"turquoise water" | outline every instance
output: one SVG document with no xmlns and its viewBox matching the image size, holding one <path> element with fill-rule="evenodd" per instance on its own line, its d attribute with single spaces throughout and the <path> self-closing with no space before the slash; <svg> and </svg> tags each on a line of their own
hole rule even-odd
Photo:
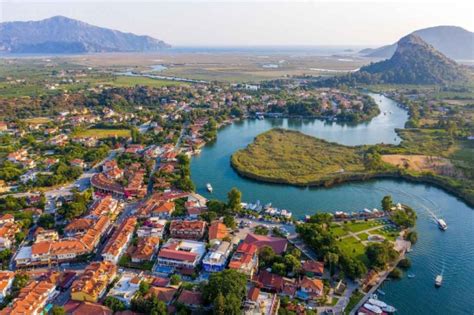
<svg viewBox="0 0 474 315">
<path fill-rule="evenodd" d="M 241 177 L 230 167 L 230 157 L 233 152 L 248 145 L 256 135 L 275 127 L 295 129 L 307 134 L 347 145 L 355 145 L 381 143 L 399 143 L 400 139 L 395 135 L 394 128 L 403 128 L 407 115 L 405 111 L 396 106 L 396 103 L 380 95 L 373 95 L 383 113 L 368 123 L 354 126 L 331 123 L 315 120 L 306 121 L 285 119 L 275 120 L 251 120 L 235 123 L 220 130 L 216 142 L 205 147 L 200 155 L 192 159 L 191 165 L 192 179 L 196 184 L 198 192 L 209 198 L 226 199 L 226 193 L 234 186 L 242 191 L 244 201 L 251 202 L 259 200 L 263 203 L 271 202 L 274 206 L 291 210 L 296 218 L 319 211 L 353 211 L 365 208 L 380 207 L 380 201 L 384 195 L 391 194 L 396 201 L 412 205 L 417 211 L 419 218 L 417 224 L 419 240 L 410 256 L 413 265 L 410 272 L 416 274 L 416 278 L 389 282 L 382 286 L 386 294 L 382 299 L 400 309 L 398 314 L 474 314 L 474 211 L 461 201 L 445 192 L 432 186 L 393 180 L 380 180 L 361 183 L 350 183 L 328 189 L 320 188 L 304 188 L 255 182 Z M 431 218 L 427 209 L 446 220 L 449 226 L 447 232 L 441 232 Z M 434 289 L 434 277 L 441 272 L 444 276 L 443 287 Z M 208 194 L 205 188 L 207 181 L 213 185 L 214 191 L 212 195 Z"/>
</svg>

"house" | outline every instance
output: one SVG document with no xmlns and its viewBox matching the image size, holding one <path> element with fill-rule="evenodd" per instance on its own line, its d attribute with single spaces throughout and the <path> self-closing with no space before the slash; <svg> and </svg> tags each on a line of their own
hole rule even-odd
<svg viewBox="0 0 474 315">
<path fill-rule="evenodd" d="M 200 263 L 206 251 L 206 244 L 202 242 L 195 241 L 189 240 L 183 240 L 170 238 L 166 244 L 162 246 L 157 259 L 157 264 L 163 266 L 193 269 Z"/>
<path fill-rule="evenodd" d="M 216 220 L 217 221 L 213 221 L 209 227 L 208 238 L 211 243 L 216 240 L 221 240 L 229 236 L 229 233 L 227 227 L 224 223 L 221 222 Z"/>
<path fill-rule="evenodd" d="M 176 288 L 168 287 L 158 287 L 152 286 L 149 291 L 148 296 L 154 296 L 159 300 L 163 302 L 167 305 L 171 305 L 178 290 Z"/>
<path fill-rule="evenodd" d="M 36 178 L 38 174 L 38 172 L 31 170 L 28 171 L 20 176 L 20 181 L 23 183 L 28 183 L 28 182 L 36 180 Z"/>
<path fill-rule="evenodd" d="M 178 238 L 196 240 L 201 239 L 204 235 L 206 228 L 206 221 L 197 221 L 179 220 L 171 221 L 170 228 L 170 236 L 174 238 Z"/>
<path fill-rule="evenodd" d="M 244 240 L 245 243 L 251 244 L 255 245 L 258 249 L 260 249 L 265 246 L 268 246 L 272 248 L 277 255 L 280 255 L 286 251 L 287 245 L 287 240 L 284 238 L 261 235 L 258 235 L 253 233 L 249 233 Z"/>
<path fill-rule="evenodd" d="M 76 235 L 83 234 L 89 230 L 94 224 L 95 220 L 88 218 L 76 218 L 78 219 L 73 219 L 64 229 L 64 231 L 65 235 L 71 237 Z"/>
<path fill-rule="evenodd" d="M 124 252 L 130 241 L 133 235 L 137 221 L 136 217 L 130 217 L 123 221 L 123 222 L 117 229 L 107 243 L 102 253 L 102 257 L 107 261 L 117 263 L 119 259 Z"/>
<path fill-rule="evenodd" d="M 140 237 L 144 237 L 151 236 L 160 238 L 164 238 L 163 237 L 164 230 L 167 222 L 168 221 L 157 218 L 148 218 L 144 223 L 137 231 L 137 236 Z"/>
<path fill-rule="evenodd" d="M 310 277 L 322 277 L 324 272 L 324 263 L 317 261 L 309 260 L 302 262 L 302 268 L 306 275 Z"/>
<path fill-rule="evenodd" d="M 81 159 L 72 159 L 74 160 L 70 161 L 70 165 L 74 167 L 78 167 L 84 169 L 86 167 L 86 163 Z"/>
<path fill-rule="evenodd" d="M 320 298 L 323 294 L 323 292 L 324 286 L 322 280 L 318 279 L 314 279 L 304 276 L 300 281 L 298 285 L 299 289 L 296 294 L 297 297 L 304 300 Z"/>
<path fill-rule="evenodd" d="M 183 290 L 177 300 L 177 302 L 186 306 L 192 309 L 198 309 L 204 304 L 204 300 L 202 296 L 202 293 L 188 290 Z"/>
<path fill-rule="evenodd" d="M 270 272 L 266 270 L 261 270 L 258 275 L 256 280 L 261 286 L 263 288 L 272 292 L 280 293 L 283 289 L 284 283 L 283 277 L 279 275 Z"/>
<path fill-rule="evenodd" d="M 12 214 L 8 213 L 3 215 L 0 217 L 0 225 L 4 225 L 6 223 L 14 223 L 14 216 Z"/>
<path fill-rule="evenodd" d="M 216 272 L 224 270 L 228 259 L 232 250 L 232 245 L 230 242 L 220 241 L 216 241 L 210 249 L 204 258 L 202 263 L 205 271 L 210 272 Z"/>
<path fill-rule="evenodd" d="M 145 261 L 152 261 L 159 247 L 160 241 L 158 237 L 149 236 L 147 237 L 140 238 L 136 247 L 136 248 L 131 255 L 132 262 L 139 263 Z"/>
<path fill-rule="evenodd" d="M 257 287 L 252 287 L 248 292 L 244 307 L 244 315 L 273 315 L 278 314 L 278 310 L 280 305 L 280 301 L 277 295 L 271 293 L 263 292 Z"/>
<path fill-rule="evenodd" d="M 94 201 L 94 202 L 89 209 L 89 216 L 96 217 L 96 218 L 100 216 L 115 216 L 119 209 L 119 204 L 118 200 L 113 198 L 113 197 L 109 195 L 102 198 L 100 198 Z"/>
<path fill-rule="evenodd" d="M 20 230 L 19 226 L 14 222 L 13 223 L 9 222 L 7 222 L 0 226 L 0 249 L 9 249 L 15 241 L 15 236 Z"/>
<path fill-rule="evenodd" d="M 124 272 L 121 277 L 110 291 L 109 290 L 108 296 L 112 296 L 124 302 L 124 304 L 128 307 L 130 306 L 132 298 L 138 290 L 141 282 L 142 281 L 141 276 L 134 273 Z"/>
<path fill-rule="evenodd" d="M 20 314 L 37 315 L 42 314 L 45 307 L 48 302 L 53 300 L 57 295 L 58 293 L 55 289 L 56 285 L 48 281 L 31 281 L 24 287 L 20 291 L 18 295 L 9 306 L 0 311 L 0 315 L 7 314 Z"/>
<path fill-rule="evenodd" d="M 44 229 L 40 227 L 38 227 L 35 231 L 34 235 L 35 237 L 35 242 L 54 241 L 55 241 L 59 240 L 59 236 L 57 231 L 55 230 Z"/>
<path fill-rule="evenodd" d="M 155 193 L 141 205 L 138 209 L 136 213 L 140 218 L 156 217 L 164 219 L 168 218 L 175 210 L 175 204 L 160 193 Z"/>
<path fill-rule="evenodd" d="M 256 270 L 258 265 L 258 252 L 257 254 L 258 248 L 254 245 L 243 242 L 239 244 L 239 245 L 233 255 L 229 264 L 229 269 L 233 269 L 245 274 L 251 278 Z"/>
<path fill-rule="evenodd" d="M 1 303 L 8 294 L 9 294 L 13 281 L 15 274 L 14 272 L 10 271 L 0 271 L 0 301 Z"/>
<path fill-rule="evenodd" d="M 116 275 L 117 268 L 113 263 L 106 261 L 101 262 L 93 262 L 87 266 L 83 273 L 74 281 L 71 287 L 71 300 L 81 301 L 96 302 L 102 297 L 106 290 L 108 285 L 112 282 Z"/>
<path fill-rule="evenodd" d="M 107 307 L 97 303 L 81 302 L 70 300 L 63 306 L 67 315 L 112 315 L 113 311 Z"/>
</svg>

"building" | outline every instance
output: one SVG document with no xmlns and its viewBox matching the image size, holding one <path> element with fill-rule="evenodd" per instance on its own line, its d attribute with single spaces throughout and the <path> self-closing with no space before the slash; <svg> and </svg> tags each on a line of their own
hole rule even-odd
<svg viewBox="0 0 474 315">
<path fill-rule="evenodd" d="M 239 245 L 233 255 L 229 264 L 229 269 L 233 269 L 245 274 L 251 278 L 256 270 L 258 266 L 258 252 L 257 254 L 258 248 L 254 245 L 243 242 L 239 244 Z"/>
<path fill-rule="evenodd" d="M 97 302 L 104 294 L 108 285 L 112 282 L 116 275 L 116 267 L 113 263 L 106 261 L 102 262 L 93 262 L 87 266 L 83 273 L 74 281 L 71 287 L 71 299 L 73 300 L 80 301 Z"/>
<path fill-rule="evenodd" d="M 151 295 L 155 296 L 158 300 L 163 302 L 167 305 L 171 305 L 178 290 L 176 288 L 168 287 L 156 287 L 152 286 L 149 291 L 149 295 Z"/>
<path fill-rule="evenodd" d="M 2 302 L 6 296 L 7 296 L 10 291 L 13 281 L 15 274 L 14 272 L 10 271 L 0 271 L 0 302 Z"/>
<path fill-rule="evenodd" d="M 137 229 L 137 236 L 140 237 L 146 237 L 150 236 L 157 237 L 161 239 L 163 236 L 164 230 L 167 222 L 168 221 L 157 218 L 150 218 L 145 221 L 143 225 Z"/>
<path fill-rule="evenodd" d="M 171 214 L 175 211 L 175 204 L 172 200 L 187 196 L 187 194 L 180 194 L 168 193 L 170 194 L 162 193 L 154 193 L 151 197 L 146 200 L 136 212 L 137 216 L 143 218 L 156 217 L 164 219 L 169 218 Z"/>
<path fill-rule="evenodd" d="M 15 242 L 15 237 L 16 233 L 20 231 L 20 229 L 18 225 L 14 222 L 13 223 L 9 221 L 0 226 L 0 250 L 6 249 L 10 249 L 13 243 L 14 244 Z"/>
<path fill-rule="evenodd" d="M 124 302 L 127 307 L 129 307 L 132 299 L 135 294 L 138 290 L 140 285 L 141 279 L 140 275 L 133 273 L 126 272 L 121 275 L 121 277 L 110 291 L 109 290 L 108 296 L 112 296 Z"/>
<path fill-rule="evenodd" d="M 97 199 L 92 205 L 89 210 L 89 216 L 96 217 L 96 218 L 102 216 L 114 216 L 118 210 L 119 208 L 119 204 L 118 200 L 114 199 L 112 196 L 108 195 L 103 198 Z"/>
<path fill-rule="evenodd" d="M 266 270 L 261 270 L 256 278 L 257 282 L 260 284 L 261 288 L 263 288 L 267 290 L 272 292 L 279 293 L 283 290 L 284 282 L 284 280 L 282 276 L 272 273 Z"/>
<path fill-rule="evenodd" d="M 125 192 L 122 186 L 116 182 L 112 179 L 108 178 L 104 173 L 99 173 L 93 175 L 90 180 L 92 186 L 96 192 L 103 194 L 110 194 L 117 198 L 125 198 Z"/>
<path fill-rule="evenodd" d="M 199 221 L 177 220 L 173 220 L 170 225 L 170 236 L 174 238 L 178 238 L 196 240 L 200 239 L 203 237 L 206 230 L 206 221 Z"/>
<path fill-rule="evenodd" d="M 165 245 L 163 245 L 158 255 L 157 264 L 163 266 L 183 268 L 193 269 L 200 263 L 206 251 L 206 243 L 196 241 L 175 239 L 171 238 Z"/>
<path fill-rule="evenodd" d="M 138 243 L 135 250 L 131 254 L 132 262 L 137 263 L 154 260 L 153 259 L 159 247 L 160 242 L 159 238 L 151 236 L 145 237 L 139 239 Z"/>
<path fill-rule="evenodd" d="M 299 285 L 299 289 L 296 294 L 297 297 L 304 300 L 320 298 L 323 294 L 323 292 L 324 286 L 322 280 L 318 279 L 312 279 L 305 276 L 300 280 Z"/>
<path fill-rule="evenodd" d="M 133 235 L 137 221 L 136 217 L 129 217 L 119 226 L 107 243 L 102 253 L 102 257 L 107 261 L 117 263 L 122 254 L 124 253 Z"/>
<path fill-rule="evenodd" d="M 308 260 L 302 264 L 302 268 L 306 275 L 310 277 L 322 277 L 324 272 L 324 263 L 318 261 Z"/>
<path fill-rule="evenodd" d="M 226 266 L 229 257 L 232 250 L 232 245 L 230 242 L 220 241 L 216 241 L 210 249 L 204 258 L 202 263 L 205 271 L 210 272 L 218 272 L 224 270 Z"/>
<path fill-rule="evenodd" d="M 197 292 L 188 290 L 183 290 L 177 300 L 177 302 L 191 309 L 195 310 L 200 308 L 204 304 L 204 300 L 201 292 Z"/>
<path fill-rule="evenodd" d="M 278 296 L 275 294 L 263 292 L 257 287 L 252 287 L 248 292 L 247 297 L 245 302 L 244 313 L 246 315 L 273 315 L 278 314 L 280 303 Z"/>
<path fill-rule="evenodd" d="M 56 230 L 44 229 L 40 227 L 38 227 L 35 231 L 34 235 L 35 237 L 35 242 L 53 241 L 57 241 L 59 240 L 59 236 L 57 231 Z"/>
<path fill-rule="evenodd" d="M 37 315 L 42 314 L 45 307 L 48 302 L 53 300 L 57 295 L 58 293 L 55 289 L 55 284 L 48 281 L 30 281 L 25 287 L 21 289 L 17 297 L 13 300 L 12 304 L 0 311 L 0 315 L 7 314 L 20 314 Z"/>
<path fill-rule="evenodd" d="M 221 240 L 229 236 L 229 233 L 227 227 L 224 223 L 221 222 L 216 220 L 217 221 L 213 221 L 209 227 L 208 238 L 211 243 L 216 240 Z"/>
<path fill-rule="evenodd" d="M 93 226 L 94 226 L 94 220 L 91 218 L 75 218 L 77 219 L 74 219 L 64 228 L 64 232 L 66 236 L 71 237 L 84 234 Z"/>
<path fill-rule="evenodd" d="M 272 248 L 277 255 L 280 255 L 286 251 L 287 245 L 287 240 L 284 238 L 268 236 L 249 233 L 246 237 L 244 241 L 246 243 L 255 245 L 258 249 L 260 249 L 265 246 L 268 246 Z"/>
<path fill-rule="evenodd" d="M 81 302 L 70 300 L 63 306 L 67 315 L 85 315 L 85 314 L 89 315 L 93 314 L 94 315 L 113 315 L 113 311 L 107 307 L 97 303 Z"/>
</svg>

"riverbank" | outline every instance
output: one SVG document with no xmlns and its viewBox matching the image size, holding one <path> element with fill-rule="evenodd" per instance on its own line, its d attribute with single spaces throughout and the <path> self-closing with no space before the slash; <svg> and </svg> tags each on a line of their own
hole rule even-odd
<svg viewBox="0 0 474 315">
<path fill-rule="evenodd" d="M 240 176 L 250 179 L 269 183 L 291 185 L 301 187 L 330 187 L 350 182 L 360 182 L 378 179 L 403 179 L 413 182 L 429 184 L 441 188 L 466 202 L 469 206 L 474 206 L 474 195 L 457 179 L 439 175 L 432 172 L 418 172 L 397 167 L 384 162 L 371 146 L 349 147 L 325 141 L 293 131 L 278 129 L 273 129 L 256 137 L 253 143 L 233 154 L 231 158 L 231 166 Z"/>
</svg>

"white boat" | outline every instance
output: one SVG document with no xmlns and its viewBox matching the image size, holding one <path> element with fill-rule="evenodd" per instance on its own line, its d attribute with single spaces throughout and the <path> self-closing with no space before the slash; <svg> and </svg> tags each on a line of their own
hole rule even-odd
<svg viewBox="0 0 474 315">
<path fill-rule="evenodd" d="M 213 192 L 213 188 L 210 183 L 207 183 L 206 186 L 207 190 L 212 193 Z"/>
<path fill-rule="evenodd" d="M 438 226 L 442 231 L 443 231 L 447 230 L 448 227 L 446 223 L 443 219 L 439 219 L 437 220 Z"/>
<path fill-rule="evenodd" d="M 377 289 L 377 293 L 378 293 L 384 296 L 385 294 L 385 292 L 380 289 Z"/>
<path fill-rule="evenodd" d="M 443 280 L 443 276 L 441 275 L 437 275 L 435 279 L 435 285 L 436 287 L 440 287 L 442 284 Z"/>
<path fill-rule="evenodd" d="M 363 305 L 364 307 L 365 308 L 370 311 L 376 314 L 382 314 L 383 311 L 382 310 L 380 307 L 367 303 Z"/>
<path fill-rule="evenodd" d="M 417 277 L 413 274 L 408 274 L 407 277 L 411 279 Z"/>
<path fill-rule="evenodd" d="M 394 313 L 398 310 L 396 308 L 390 305 L 386 305 L 388 306 L 382 307 L 382 309 L 383 311 L 389 313 Z"/>
<path fill-rule="evenodd" d="M 381 308 L 386 307 L 387 305 L 386 303 L 377 299 L 371 298 L 368 300 L 368 304 L 369 303 L 373 305 L 377 306 Z"/>
</svg>

